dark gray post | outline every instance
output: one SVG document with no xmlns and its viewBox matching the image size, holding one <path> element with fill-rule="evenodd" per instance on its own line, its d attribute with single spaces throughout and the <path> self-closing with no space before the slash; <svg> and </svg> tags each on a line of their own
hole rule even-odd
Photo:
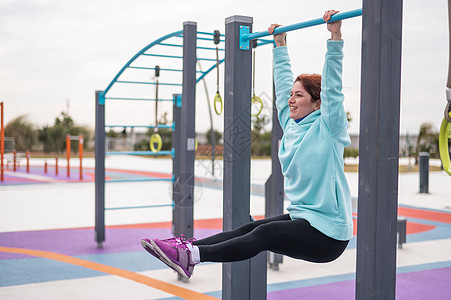
<svg viewBox="0 0 451 300">
<path fill-rule="evenodd" d="M 284 181 L 278 156 L 279 143 L 282 137 L 283 132 L 278 119 L 277 109 L 275 103 L 275 91 L 273 86 L 273 107 L 271 141 L 271 157 L 272 167 L 271 165 L 272 172 L 265 184 L 265 217 L 267 218 L 283 214 L 284 190 Z M 279 264 L 283 262 L 283 257 L 282 255 L 270 252 L 268 256 L 269 267 L 275 270 L 279 270 Z"/>
<path fill-rule="evenodd" d="M 252 29 L 252 17 L 233 16 L 225 19 L 225 70 L 224 147 L 223 218 L 223 227 L 224 231 L 232 230 L 250 221 L 250 170 L 251 148 L 251 86 L 252 52 L 248 50 L 240 50 L 239 40 L 240 32 L 240 27 L 248 27 L 250 33 Z M 266 299 L 266 254 L 262 253 L 253 259 L 240 262 L 228 263 L 223 264 L 223 276 L 222 299 Z"/>
<path fill-rule="evenodd" d="M 357 261 L 356 278 L 356 299 L 395 299 L 396 267 L 397 211 L 400 103 L 402 23 L 402 0 L 363 0 L 362 55 L 360 133 L 358 213 Z"/>
<path fill-rule="evenodd" d="M 194 173 L 195 145 L 195 111 L 196 65 L 196 46 L 197 24 L 194 22 L 184 22 L 183 41 L 183 78 L 182 103 L 180 121 L 180 149 L 179 154 L 180 172 L 179 176 L 175 178 L 176 189 L 180 192 L 174 205 L 174 235 L 184 234 L 188 238 L 193 237 Z"/>
<path fill-rule="evenodd" d="M 429 158 L 430 156 L 428 152 L 420 152 L 419 155 L 419 171 L 420 189 L 420 193 L 430 193 L 428 192 L 429 182 Z"/>
<path fill-rule="evenodd" d="M 95 139 L 95 239 L 98 244 L 98 248 L 102 248 L 102 244 L 105 240 L 105 103 L 105 98 L 102 91 L 96 91 L 96 108 Z"/>
<path fill-rule="evenodd" d="M 180 148 L 181 140 L 180 136 L 181 128 L 181 94 L 173 94 L 174 103 L 173 104 L 173 121 L 174 127 L 172 133 L 172 148 L 174 152 L 173 159 L 173 178 L 176 179 L 180 177 L 180 164 L 181 166 L 180 157 Z M 172 187 L 172 198 L 173 204 L 180 202 L 180 197 L 181 193 L 178 185 L 176 185 L 174 180 Z M 176 233 L 175 227 L 176 221 L 175 206 L 174 204 L 173 211 L 172 225 L 172 229 L 174 236 Z"/>
</svg>

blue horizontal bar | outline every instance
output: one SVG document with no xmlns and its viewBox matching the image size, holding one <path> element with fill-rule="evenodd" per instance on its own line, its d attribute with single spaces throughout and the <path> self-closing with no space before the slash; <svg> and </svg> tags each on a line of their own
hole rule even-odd
<svg viewBox="0 0 451 300">
<path fill-rule="evenodd" d="M 123 127 L 130 128 L 166 128 L 170 128 L 172 129 L 176 126 L 172 124 L 171 125 L 161 124 L 157 125 L 159 126 L 151 125 L 105 125 L 105 127 L 112 128 L 125 128 Z"/>
<path fill-rule="evenodd" d="M 174 56 L 168 55 L 154 54 L 150 54 L 144 53 L 143 55 L 149 56 L 160 57 L 172 58 L 183 59 L 183 56 Z M 197 60 L 215 61 L 216 61 L 216 59 L 204 58 L 197 58 Z"/>
<path fill-rule="evenodd" d="M 214 41 L 214 39 L 213 38 L 209 38 L 197 37 L 197 40 L 203 40 L 210 41 Z M 176 37 L 183 38 L 183 35 L 178 35 L 180 36 L 173 36 Z M 225 40 L 221 39 L 220 38 L 220 42 L 225 42 Z M 221 34 L 221 36 L 225 36 L 223 35 Z"/>
<path fill-rule="evenodd" d="M 214 40 L 211 38 L 204 38 L 198 37 L 197 40 L 201 40 L 212 41 Z M 220 40 L 220 42 L 224 42 L 224 40 Z"/>
<path fill-rule="evenodd" d="M 129 100 L 146 101 L 156 101 L 156 99 L 154 98 L 136 98 L 118 97 L 106 97 L 105 100 Z M 173 102 L 175 100 L 173 99 L 158 99 L 158 101 L 169 101 Z"/>
<path fill-rule="evenodd" d="M 203 61 L 201 60 L 206 61 L 215 61 L 216 63 L 216 59 L 210 58 L 197 58 L 197 60 L 199 60 Z"/>
<path fill-rule="evenodd" d="M 216 50 L 216 48 L 208 47 L 197 47 L 197 49 L 208 50 Z M 225 51 L 225 49 L 223 48 L 218 48 L 219 51 Z"/>
<path fill-rule="evenodd" d="M 175 56 L 171 55 L 155 54 L 144 53 L 141 55 L 156 57 L 174 58 L 181 59 L 184 57 L 182 56 Z"/>
<path fill-rule="evenodd" d="M 162 43 L 157 44 L 163 46 L 178 47 L 183 47 L 183 45 L 177 44 L 163 43 Z"/>
<path fill-rule="evenodd" d="M 127 68 L 136 69 L 152 70 L 156 70 L 155 69 L 154 67 L 142 67 L 130 66 Z M 178 69 L 174 69 L 160 68 L 160 71 L 170 71 L 177 72 L 181 72 L 184 70 Z"/>
<path fill-rule="evenodd" d="M 112 128 L 116 127 L 125 128 L 123 127 L 132 128 L 155 128 L 155 126 L 153 125 L 105 125 L 104 127 Z M 174 128 L 174 124 L 171 125 L 161 124 L 157 126 L 159 127 L 157 128 Z"/>
<path fill-rule="evenodd" d="M 155 70 L 155 68 L 149 67 L 140 67 L 130 66 L 127 68 L 138 69 L 151 70 Z M 179 72 L 183 72 L 183 70 L 181 69 L 174 69 L 160 68 L 160 71 L 166 71 Z M 201 71 L 197 71 L 195 72 L 202 73 Z"/>
<path fill-rule="evenodd" d="M 155 153 L 151 151 L 130 151 L 112 152 L 107 152 L 104 154 L 109 155 L 173 155 L 174 153 L 174 151 L 169 151 L 165 150 L 167 151 L 160 151 L 156 153 Z"/>
<path fill-rule="evenodd" d="M 105 182 L 112 182 L 116 183 L 127 182 L 142 182 L 159 181 L 173 181 L 173 179 L 171 178 L 167 178 L 159 179 L 155 178 L 151 179 L 147 178 L 148 179 L 132 179 L 114 180 L 105 180 Z"/>
<path fill-rule="evenodd" d="M 156 205 L 138 206 L 120 207 L 115 207 L 105 208 L 105 210 L 114 210 L 131 209 L 149 208 L 166 207 L 172 207 L 175 205 L 173 204 L 164 204 L 160 205 Z"/>
<path fill-rule="evenodd" d="M 291 31 L 318 25 L 325 24 L 323 18 L 319 18 L 311 20 L 302 22 L 284 26 L 278 27 L 275 29 L 273 35 L 278 34 L 285 32 Z M 357 17 L 362 15 L 362 8 L 354 10 L 336 14 L 332 16 L 329 22 L 333 22 L 350 18 Z M 247 41 L 271 35 L 266 31 L 257 32 L 243 35 L 239 38 L 243 41 Z"/>
<path fill-rule="evenodd" d="M 275 41 L 273 40 L 258 39 L 257 46 L 257 47 L 259 46 L 268 45 L 266 44 L 271 44 L 275 45 Z"/>
<path fill-rule="evenodd" d="M 156 83 L 154 82 L 145 82 L 129 81 L 115 81 L 118 83 L 122 83 L 139 84 L 145 84 L 156 85 Z M 177 86 L 182 86 L 182 84 L 174 83 L 161 83 L 160 81 L 159 85 Z"/>
<path fill-rule="evenodd" d="M 214 32 L 199 32 L 198 30 L 197 34 L 209 35 L 214 36 Z M 220 36 L 225 37 L 225 35 L 224 34 L 220 34 Z"/>
</svg>

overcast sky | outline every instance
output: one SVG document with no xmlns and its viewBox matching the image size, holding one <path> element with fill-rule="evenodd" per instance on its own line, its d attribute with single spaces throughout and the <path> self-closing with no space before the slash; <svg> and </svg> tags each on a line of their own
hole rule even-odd
<svg viewBox="0 0 451 300">
<path fill-rule="evenodd" d="M 68 111 L 77 124 L 94 127 L 94 98 L 96 90 L 104 90 L 126 62 L 145 46 L 160 37 L 183 28 L 183 21 L 196 21 L 198 31 L 212 32 L 217 29 L 224 33 L 224 19 L 235 14 L 254 17 L 254 31 L 266 30 L 269 24 L 275 22 L 286 25 L 320 17 L 325 10 L 332 8 L 343 11 L 361 8 L 361 1 L 350 0 L 336 1 L 276 1 L 258 0 L 238 1 L 234 0 L 164 1 L 142 0 L 117 1 L 105 0 L 76 1 L 68 0 L 0 0 L 0 101 L 5 102 L 5 123 L 20 115 L 27 115 L 29 120 L 39 126 L 51 124 L 61 111 Z M 431 122 L 438 131 L 446 102 L 445 95 L 448 61 L 448 31 L 447 4 L 445 0 L 437 1 L 405 0 L 404 4 L 403 31 L 401 122 L 401 133 L 416 134 L 422 122 Z M 353 119 L 350 125 L 350 133 L 357 133 L 359 128 L 360 65 L 361 51 L 361 17 L 344 21 L 342 30 L 345 43 L 344 75 L 345 109 L 350 112 Z M 324 60 L 325 42 L 329 35 L 324 25 L 289 33 L 288 44 L 294 73 L 321 73 Z M 147 125 L 155 123 L 154 103 L 107 102 L 107 124 L 121 124 Z M 271 55 L 271 45 L 257 48 L 256 79 L 256 95 L 272 94 Z M 196 130 L 203 133 L 210 127 L 204 85 L 197 85 Z M 108 96 L 129 96 L 154 97 L 154 88 L 128 87 L 136 89 L 131 92 L 119 88 L 111 91 Z M 163 67 L 182 63 L 152 58 L 140 63 L 152 67 L 157 64 Z M 212 72 L 207 78 L 208 93 L 211 102 L 216 90 L 216 73 Z M 143 81 L 153 81 L 153 72 L 141 72 L 128 77 Z M 161 89 L 160 98 L 166 98 L 182 90 L 176 87 L 169 89 Z M 161 79 L 170 82 L 180 82 L 180 74 L 162 74 Z M 223 116 L 213 116 L 215 129 L 223 130 Z M 172 115 L 169 103 L 159 105 L 159 114 L 168 110 L 170 120 Z M 203 52 L 201 56 L 214 58 L 214 52 Z M 270 103 L 263 97 L 267 104 L 263 112 L 269 115 Z M 158 48 L 152 53 L 168 53 L 165 48 Z M 220 77 L 220 89 L 223 96 L 223 76 Z M 209 67 L 207 62 L 201 62 L 204 70 Z"/>
</svg>

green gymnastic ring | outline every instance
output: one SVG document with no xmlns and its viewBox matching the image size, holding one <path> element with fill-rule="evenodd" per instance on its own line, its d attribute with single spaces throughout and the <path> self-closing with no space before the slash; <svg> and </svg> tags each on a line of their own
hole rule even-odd
<svg viewBox="0 0 451 300">
<path fill-rule="evenodd" d="M 256 117 L 257 116 L 260 114 L 263 108 L 263 102 L 260 97 L 254 95 L 252 98 L 252 104 L 257 103 L 258 103 L 260 104 L 260 108 L 258 112 L 256 114 L 252 114 L 252 116 Z"/>
<path fill-rule="evenodd" d="M 440 155 L 444 170 L 451 176 L 451 165 L 449 152 L 448 143 L 449 139 L 451 139 L 451 123 L 447 122 L 447 120 L 443 119 L 441 126 L 439 137 L 439 149 Z M 449 114 L 450 118 L 451 116 L 451 111 Z"/>
<path fill-rule="evenodd" d="M 150 148 L 152 152 L 157 153 L 162 149 L 162 140 L 161 136 L 157 133 L 155 133 L 151 136 L 150 143 Z M 155 144 L 157 144 L 157 147 L 155 147 Z"/>
<path fill-rule="evenodd" d="M 214 104 L 213 102 L 214 109 L 217 115 L 221 115 L 221 114 L 223 110 L 223 102 L 221 97 L 219 91 L 217 91 L 215 96 L 214 99 Z M 218 113 L 217 104 L 218 103 L 220 103 L 220 110 Z"/>
</svg>

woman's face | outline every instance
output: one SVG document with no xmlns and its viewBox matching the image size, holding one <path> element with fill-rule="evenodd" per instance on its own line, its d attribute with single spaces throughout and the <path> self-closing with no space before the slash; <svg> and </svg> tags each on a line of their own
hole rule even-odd
<svg viewBox="0 0 451 300">
<path fill-rule="evenodd" d="M 304 117 L 314 111 L 320 109 L 320 99 L 314 103 L 311 101 L 312 99 L 311 95 L 306 91 L 300 81 L 296 81 L 293 85 L 291 92 L 291 96 L 288 101 L 290 112 L 290 118 L 296 120 Z"/>
</svg>

